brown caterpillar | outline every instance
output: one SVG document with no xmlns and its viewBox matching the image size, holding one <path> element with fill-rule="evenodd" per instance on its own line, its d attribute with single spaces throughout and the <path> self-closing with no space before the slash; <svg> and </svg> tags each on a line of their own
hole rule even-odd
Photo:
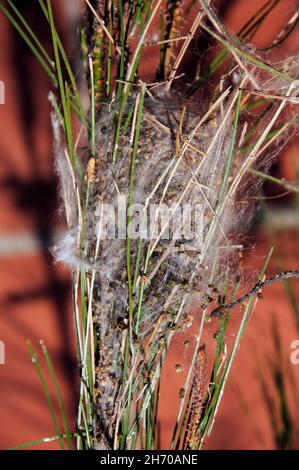
<svg viewBox="0 0 299 470">
<path fill-rule="evenodd" d="M 278 281 L 281 281 L 290 278 L 299 278 L 299 270 L 289 270 L 291 271 L 286 271 L 278 274 L 268 279 L 263 282 L 258 282 L 255 287 L 254 287 L 247 293 L 242 296 L 238 299 L 230 303 L 221 305 L 215 309 L 211 312 L 210 317 L 216 317 L 220 316 L 222 309 L 230 309 L 239 304 L 240 304 L 247 299 L 257 294 L 261 290 L 268 286 L 269 286 Z"/>
</svg>

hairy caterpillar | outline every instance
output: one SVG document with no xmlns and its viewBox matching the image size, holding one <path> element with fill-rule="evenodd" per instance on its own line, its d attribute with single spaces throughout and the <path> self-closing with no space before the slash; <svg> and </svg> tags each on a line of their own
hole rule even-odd
<svg viewBox="0 0 299 470">
<path fill-rule="evenodd" d="M 289 270 L 291 271 L 286 271 L 278 274 L 268 279 L 263 282 L 258 282 L 255 287 L 254 287 L 247 293 L 242 296 L 238 299 L 228 304 L 221 305 L 212 311 L 210 315 L 212 317 L 219 317 L 223 309 L 228 309 L 232 308 L 237 305 L 240 304 L 247 299 L 259 293 L 258 292 L 266 287 L 271 285 L 276 282 L 284 280 L 290 278 L 299 278 L 299 270 Z"/>
</svg>

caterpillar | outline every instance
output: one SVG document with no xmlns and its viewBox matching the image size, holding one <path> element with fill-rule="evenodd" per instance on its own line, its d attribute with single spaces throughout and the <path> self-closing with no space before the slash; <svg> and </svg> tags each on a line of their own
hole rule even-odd
<svg viewBox="0 0 299 470">
<path fill-rule="evenodd" d="M 224 309 L 230 309 L 243 302 L 247 299 L 259 293 L 259 291 L 266 287 L 271 285 L 276 282 L 284 280 L 290 278 L 299 278 L 299 270 L 290 270 L 288 271 L 282 272 L 268 279 L 263 282 L 258 282 L 250 291 L 231 303 L 225 304 L 219 306 L 211 312 L 210 317 L 218 317 Z"/>
</svg>

